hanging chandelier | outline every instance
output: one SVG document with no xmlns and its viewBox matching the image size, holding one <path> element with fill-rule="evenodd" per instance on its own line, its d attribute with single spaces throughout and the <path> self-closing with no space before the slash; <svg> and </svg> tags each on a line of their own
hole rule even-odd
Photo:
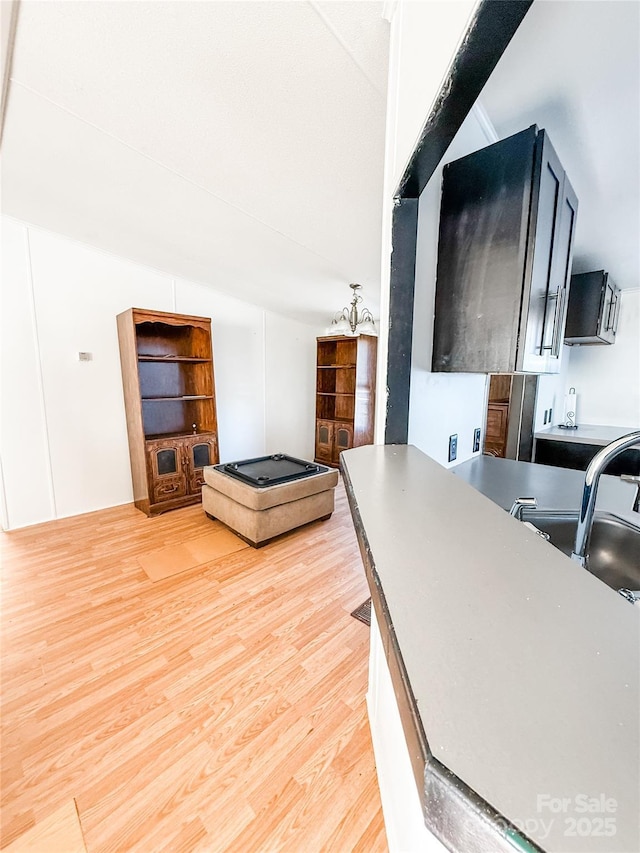
<svg viewBox="0 0 640 853">
<path fill-rule="evenodd" d="M 362 285 L 352 282 L 349 286 L 353 292 L 353 296 L 349 306 L 344 308 L 334 316 L 330 328 L 326 331 L 330 335 L 357 335 L 362 334 L 377 335 L 374 318 L 368 308 L 360 307 L 363 299 L 358 291 L 362 289 Z"/>
</svg>

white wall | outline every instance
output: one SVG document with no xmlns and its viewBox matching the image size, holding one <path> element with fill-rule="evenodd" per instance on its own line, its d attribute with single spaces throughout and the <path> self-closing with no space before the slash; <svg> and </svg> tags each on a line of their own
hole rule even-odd
<svg viewBox="0 0 640 853">
<path fill-rule="evenodd" d="M 540 376 L 539 380 L 534 431 L 562 424 L 564 415 L 564 398 L 571 387 L 575 387 L 577 396 L 576 415 L 578 424 L 640 428 L 640 289 L 621 291 L 620 320 L 615 345 L 563 346 L 562 368 L 560 374 Z M 544 411 L 553 408 L 551 423 L 544 424 Z"/>
<path fill-rule="evenodd" d="M 303 459 L 313 459 L 315 451 L 315 362 L 316 358 L 315 335 L 321 334 L 323 330 L 309 332 L 308 326 L 270 312 L 265 312 L 265 382 L 266 422 L 265 453 L 285 452 Z"/>
<path fill-rule="evenodd" d="M 640 289 L 622 291 L 619 324 L 615 343 L 611 345 L 579 346 L 565 347 L 569 354 L 564 393 L 572 386 L 577 390 L 577 423 L 640 428 Z"/>
<path fill-rule="evenodd" d="M 212 317 L 221 462 L 261 454 L 273 446 L 305 458 L 313 454 L 313 398 L 316 329 L 281 318 L 199 284 L 181 280 L 5 217 L 2 221 L 2 402 L 0 428 L 4 507 L 3 527 L 14 528 L 132 501 L 132 491 L 115 316 L 132 306 Z M 78 351 L 93 352 L 92 362 L 78 362 Z M 279 388 L 296 388 L 295 393 L 281 394 Z"/>
<path fill-rule="evenodd" d="M 564 346 L 562 350 L 561 363 L 561 371 L 557 374 L 547 374 L 539 376 L 534 419 L 534 432 L 562 423 L 564 415 L 564 397 L 570 386 L 567 379 L 567 375 L 570 356 L 570 347 Z M 551 410 L 551 418 L 545 425 L 544 420 L 545 411 Z"/>
<path fill-rule="evenodd" d="M 416 266 L 409 430 L 409 442 L 445 466 L 458 464 L 480 453 L 473 454 L 473 436 L 475 428 L 482 428 L 481 446 L 482 448 L 486 413 L 487 379 L 486 374 L 452 374 L 431 372 L 436 274 L 442 171 L 445 164 L 494 142 L 498 138 L 480 108 L 475 106 L 463 123 L 433 176 L 420 196 L 419 207 Z M 449 436 L 453 434 L 458 434 L 458 449 L 456 462 L 448 463 Z"/>
</svg>

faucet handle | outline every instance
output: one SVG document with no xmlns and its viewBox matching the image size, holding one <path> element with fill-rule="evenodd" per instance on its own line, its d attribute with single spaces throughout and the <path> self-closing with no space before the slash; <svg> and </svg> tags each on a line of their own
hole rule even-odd
<svg viewBox="0 0 640 853">
<path fill-rule="evenodd" d="M 640 512 L 640 476 L 627 474 L 623 474 L 619 476 L 622 481 L 630 483 L 636 485 L 636 492 L 632 507 L 632 510 L 636 512 Z"/>
<path fill-rule="evenodd" d="M 534 497 L 517 497 L 508 513 L 519 520 L 522 520 L 522 512 L 524 508 L 535 509 L 537 506 L 537 499 Z"/>
</svg>

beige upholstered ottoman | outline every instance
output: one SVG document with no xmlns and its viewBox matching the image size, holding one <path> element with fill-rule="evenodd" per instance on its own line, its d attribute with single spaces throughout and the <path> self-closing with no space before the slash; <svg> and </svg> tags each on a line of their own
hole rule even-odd
<svg viewBox="0 0 640 853">
<path fill-rule="evenodd" d="M 222 522 L 253 547 L 260 547 L 274 537 L 315 520 L 324 520 L 329 518 L 334 508 L 334 490 L 338 480 L 338 471 L 320 467 L 320 472 L 289 482 L 259 487 L 235 478 L 222 470 L 224 466 L 204 467 L 204 484 L 202 488 L 203 509 L 208 516 Z"/>
</svg>

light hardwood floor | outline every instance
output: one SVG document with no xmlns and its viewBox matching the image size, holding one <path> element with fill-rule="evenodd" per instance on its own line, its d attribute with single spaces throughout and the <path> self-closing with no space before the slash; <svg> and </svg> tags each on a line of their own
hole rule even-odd
<svg viewBox="0 0 640 853">
<path fill-rule="evenodd" d="M 2 847 L 75 797 L 88 853 L 107 851 L 185 851 L 300 851 L 382 851 L 387 849 L 366 711 L 368 628 L 348 614 L 369 595 L 344 492 L 339 486 L 334 517 L 292 532 L 259 550 L 247 549 L 208 567 L 152 584 L 137 563 L 136 555 L 206 533 L 208 521 L 199 505 L 149 519 L 130 505 L 2 534 Z"/>
</svg>

